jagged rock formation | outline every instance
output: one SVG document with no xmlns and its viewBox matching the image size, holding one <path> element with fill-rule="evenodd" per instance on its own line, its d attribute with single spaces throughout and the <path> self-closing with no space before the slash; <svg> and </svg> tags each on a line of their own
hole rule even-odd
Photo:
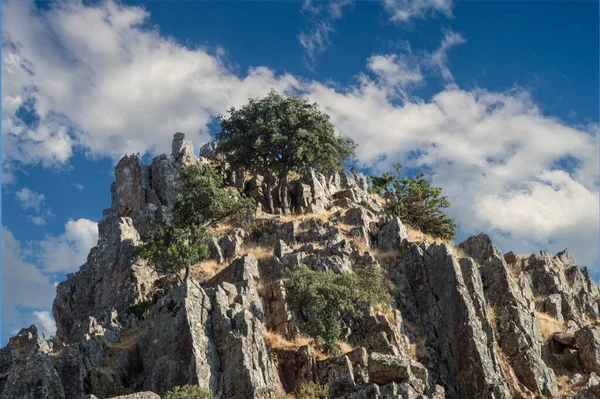
<svg viewBox="0 0 600 399">
<path fill-rule="evenodd" d="M 331 398 L 363 399 L 422 398 L 600 398 L 600 294 L 586 269 L 581 269 L 567 250 L 553 256 L 546 252 L 525 256 L 501 253 L 484 233 L 458 244 L 436 243 L 406 227 L 400 219 L 386 217 L 377 201 L 368 193 L 365 179 L 351 171 L 350 175 L 309 173 L 291 180 L 288 196 L 295 214 L 282 218 L 277 185 L 265 184 L 269 177 L 228 170 L 229 183 L 257 201 L 258 217 L 252 232 L 232 226 L 209 242 L 210 259 L 219 267 L 213 277 L 198 264 L 199 278 L 178 284 L 145 262 L 132 260 L 132 249 L 152 235 L 156 222 L 169 223 L 177 192 L 180 166 L 214 161 L 217 152 L 213 142 L 203 146 L 197 159 L 191 145 L 180 132 L 174 136 L 172 154 L 156 156 L 148 166 L 141 163 L 139 155 L 126 156 L 116 165 L 111 204 L 99 225 L 99 239 L 82 268 L 59 285 L 53 308 L 58 333 L 51 341 L 40 337 L 35 326 L 23 330 L 0 351 L 0 398 L 156 398 L 178 385 L 193 384 L 208 388 L 217 399 L 280 398 L 307 383 L 326 385 Z M 382 267 L 393 282 L 393 308 L 385 313 L 369 313 L 345 326 L 341 339 L 348 344 L 340 355 L 326 355 L 299 334 L 303 327 L 286 302 L 284 271 L 304 263 L 313 270 L 352 273 L 357 266 L 372 265 Z M 149 308 L 146 314 L 136 313 L 137 306 Z"/>
</svg>

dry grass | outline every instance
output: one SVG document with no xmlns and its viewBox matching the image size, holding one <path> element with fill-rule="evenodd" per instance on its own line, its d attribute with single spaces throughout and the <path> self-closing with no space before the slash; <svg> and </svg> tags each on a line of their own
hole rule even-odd
<svg viewBox="0 0 600 399">
<path fill-rule="evenodd" d="M 238 256 L 242 256 L 251 253 L 254 255 L 259 262 L 264 261 L 269 259 L 273 254 L 274 249 L 271 247 L 264 246 L 257 244 L 251 243 L 253 244 L 243 245 L 240 253 Z"/>
<path fill-rule="evenodd" d="M 385 266 L 392 266 L 399 262 L 401 254 L 399 250 L 380 251 L 380 250 L 374 247 L 371 251 L 372 255 L 376 258 L 380 265 Z"/>
<path fill-rule="evenodd" d="M 223 222 L 225 223 L 220 223 L 215 227 L 210 229 L 211 233 L 218 237 L 221 237 L 231 230 L 234 226 L 229 222 Z"/>
<path fill-rule="evenodd" d="M 340 349 L 340 355 L 343 355 L 347 353 L 351 352 L 356 349 L 356 348 L 346 342 L 339 340 L 338 341 L 338 345 Z"/>
<path fill-rule="evenodd" d="M 318 360 L 324 360 L 328 356 L 317 348 L 312 338 L 302 335 L 297 336 L 293 340 L 289 340 L 282 336 L 272 331 L 265 330 L 264 335 L 267 346 L 273 350 L 291 351 L 294 352 L 298 351 L 301 346 L 309 345 L 314 350 L 315 356 Z"/>
<path fill-rule="evenodd" d="M 515 374 L 514 370 L 510 364 L 508 358 L 504 354 L 501 348 L 496 344 L 495 347 L 498 357 L 502 376 L 507 385 L 509 390 L 514 398 L 532 399 L 536 397 L 534 394 L 521 384 Z"/>
<path fill-rule="evenodd" d="M 292 213 L 288 215 L 282 215 L 276 218 L 282 223 L 291 222 L 289 221 L 308 220 L 314 218 L 320 221 L 325 222 L 329 220 L 329 218 L 339 209 L 332 208 L 321 213 Z"/>
<path fill-rule="evenodd" d="M 427 342 L 427 338 L 423 332 L 422 328 L 418 325 L 407 321 L 403 321 L 407 329 L 413 336 L 412 340 L 409 343 L 409 350 L 413 358 L 426 364 L 428 359 Z"/>
<path fill-rule="evenodd" d="M 407 224 L 405 224 L 408 233 L 409 241 L 423 240 L 429 244 L 433 244 L 436 243 L 440 244 L 445 243 L 449 242 L 440 238 L 435 238 L 428 234 L 424 233 L 413 227 Z"/>
<path fill-rule="evenodd" d="M 564 323 L 553 317 L 547 314 L 542 312 L 536 311 L 539 322 L 542 335 L 545 341 L 547 341 L 551 338 L 554 333 L 566 330 Z"/>
<path fill-rule="evenodd" d="M 121 336 L 117 342 L 113 343 L 106 343 L 107 348 L 119 349 L 127 351 L 132 351 L 136 349 L 137 343 L 141 335 L 146 331 L 147 327 L 147 321 L 144 320 L 129 332 L 125 335 Z"/>
<path fill-rule="evenodd" d="M 203 281 L 209 279 L 224 269 L 227 265 L 226 263 L 220 264 L 214 260 L 210 259 L 197 264 L 192 267 L 191 274 L 192 278 Z"/>
</svg>

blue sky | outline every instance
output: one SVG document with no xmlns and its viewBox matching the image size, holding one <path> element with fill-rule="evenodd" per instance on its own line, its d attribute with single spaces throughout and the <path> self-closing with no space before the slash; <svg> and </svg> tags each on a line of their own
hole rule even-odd
<svg viewBox="0 0 600 399">
<path fill-rule="evenodd" d="M 598 182 L 599 56 L 598 2 L 413 0 L 305 2 L 297 1 L 229 1 L 42 2 L 3 1 L 2 18 L 2 223 L 3 227 L 2 342 L 20 328 L 35 321 L 50 335 L 54 330 L 50 311 L 56 283 L 79 268 L 96 239 L 96 223 L 109 205 L 113 164 L 125 153 L 139 152 L 148 156 L 169 151 L 172 133 L 183 130 L 198 148 L 215 133 L 214 115 L 274 88 L 284 93 L 308 96 L 330 114 L 337 131 L 358 141 L 357 162 L 367 171 L 385 171 L 392 162 L 403 161 L 411 171 L 426 170 L 435 184 L 443 187 L 453 205 L 450 211 L 461 227 L 458 239 L 486 230 L 503 251 L 530 253 L 543 248 L 556 252 L 568 246 L 579 261 L 599 276 Z"/>
</svg>

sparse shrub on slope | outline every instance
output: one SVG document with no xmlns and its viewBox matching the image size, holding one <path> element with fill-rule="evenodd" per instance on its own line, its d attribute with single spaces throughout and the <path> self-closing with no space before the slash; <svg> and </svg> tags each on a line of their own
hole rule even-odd
<svg viewBox="0 0 600 399">
<path fill-rule="evenodd" d="M 226 218 L 243 217 L 251 214 L 254 209 L 254 204 L 252 200 L 242 196 L 235 190 L 225 187 L 222 177 L 213 167 L 205 165 L 192 165 L 182 168 L 180 174 L 180 190 L 173 208 L 173 223 L 169 226 L 162 226 L 156 234 L 146 243 L 138 248 L 136 254 L 140 257 L 151 261 L 167 273 L 176 274 L 182 267 L 186 268 L 185 280 L 191 276 L 191 265 L 204 261 L 208 258 L 208 252 L 207 241 L 210 236 L 208 229 L 214 227 Z"/>
<path fill-rule="evenodd" d="M 405 223 L 413 227 L 418 228 L 424 233 L 434 237 L 448 240 L 454 238 L 457 227 L 452 219 L 443 211 L 451 206 L 446 196 L 442 196 L 442 189 L 438 187 L 432 187 L 423 172 L 412 178 L 399 178 L 402 168 L 402 164 L 393 164 L 396 175 L 386 172 L 380 176 L 370 175 L 371 190 L 385 198 L 385 209 L 388 214 L 399 217 Z"/>
<path fill-rule="evenodd" d="M 302 323 L 301 328 L 308 334 L 315 338 L 316 342 L 329 352 L 338 354 L 339 348 L 337 341 L 340 337 L 345 322 L 359 317 L 370 308 L 376 308 L 391 302 L 391 298 L 388 292 L 389 284 L 384 275 L 382 269 L 376 266 L 369 266 L 356 268 L 354 273 L 337 274 L 331 271 L 319 272 L 310 270 L 307 266 L 302 265 L 292 270 L 286 271 L 286 284 L 287 300 L 292 309 L 301 319 Z"/>
<path fill-rule="evenodd" d="M 166 393 L 163 399 L 212 399 L 214 398 L 212 394 L 208 389 L 193 385 L 188 385 L 181 387 L 176 387 L 170 391 Z"/>
<path fill-rule="evenodd" d="M 341 171 L 347 158 L 354 155 L 355 144 L 351 139 L 343 138 L 335 134 L 334 128 L 328 115 L 320 110 L 316 103 L 311 104 L 305 99 L 298 97 L 285 97 L 272 90 L 267 96 L 261 99 L 252 99 L 240 109 L 230 108 L 228 119 L 220 114 L 217 118 L 221 125 L 221 132 L 217 134 L 218 152 L 225 155 L 227 161 L 235 169 L 242 168 L 265 176 L 270 213 L 274 210 L 273 200 L 270 193 L 273 186 L 279 181 L 279 201 L 286 214 L 289 210 L 289 200 L 287 196 L 288 176 L 292 171 L 301 174 L 313 169 L 320 172 Z"/>
<path fill-rule="evenodd" d="M 298 399 L 329 399 L 329 394 L 327 385 L 321 385 L 314 383 L 302 383 L 297 389 L 295 394 Z"/>
</svg>

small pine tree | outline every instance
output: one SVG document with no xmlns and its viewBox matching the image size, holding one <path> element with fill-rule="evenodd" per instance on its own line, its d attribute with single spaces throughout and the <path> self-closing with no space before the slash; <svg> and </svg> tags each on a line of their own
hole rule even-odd
<svg viewBox="0 0 600 399">
<path fill-rule="evenodd" d="M 381 176 L 370 175 L 371 190 L 384 198 L 386 202 L 385 210 L 388 214 L 399 217 L 402 221 L 413 227 L 418 228 L 425 233 L 438 238 L 451 239 L 455 237 L 457 227 L 453 220 L 443 211 L 451 206 L 448 197 L 442 195 L 442 189 L 438 187 L 432 187 L 424 173 L 420 173 L 413 178 L 400 178 L 402 164 L 393 164 L 394 174 L 386 172 Z"/>
</svg>

